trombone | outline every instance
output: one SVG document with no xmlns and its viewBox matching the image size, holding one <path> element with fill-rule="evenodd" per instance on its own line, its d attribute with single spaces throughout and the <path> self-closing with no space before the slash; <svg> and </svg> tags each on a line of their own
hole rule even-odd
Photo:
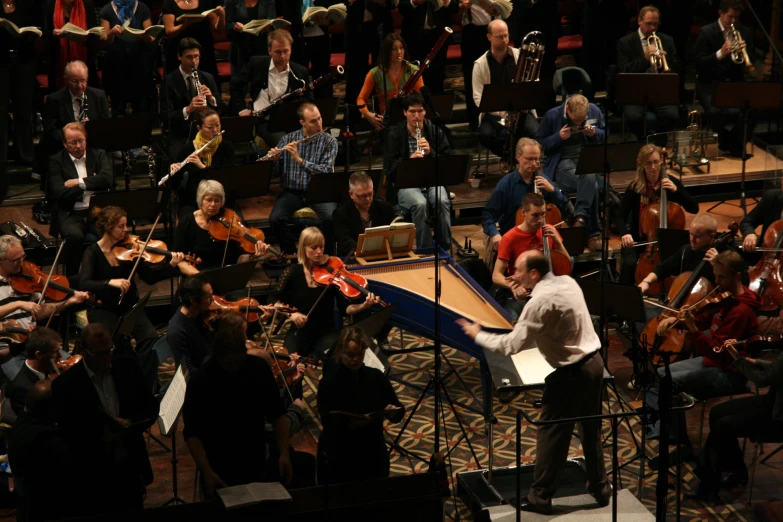
<svg viewBox="0 0 783 522">
<path fill-rule="evenodd" d="M 651 67 L 654 69 L 656 73 L 662 72 L 666 73 L 670 71 L 663 46 L 660 37 L 653 31 L 651 35 L 647 39 L 648 48 L 650 45 L 656 48 L 656 52 L 650 56 Z"/>
</svg>

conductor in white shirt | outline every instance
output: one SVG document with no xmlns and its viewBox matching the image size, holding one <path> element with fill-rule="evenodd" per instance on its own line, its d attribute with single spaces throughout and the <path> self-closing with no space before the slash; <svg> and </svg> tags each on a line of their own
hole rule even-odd
<svg viewBox="0 0 783 522">
<path fill-rule="evenodd" d="M 50 187 L 51 197 L 56 206 L 56 218 L 65 241 L 62 254 L 67 276 L 75 276 L 78 272 L 82 251 L 82 246 L 88 225 L 90 198 L 94 191 L 109 190 L 113 183 L 112 169 L 106 153 L 100 149 L 87 149 L 87 132 L 82 124 L 74 122 L 66 125 L 62 130 L 64 150 L 53 155 L 50 159 L 49 171 L 51 176 Z"/>
<path fill-rule="evenodd" d="M 595 331 L 581 289 L 570 276 L 556 276 L 550 272 L 547 260 L 537 249 L 520 254 L 515 265 L 516 271 L 512 278 L 515 283 L 531 290 L 531 296 L 512 332 L 502 335 L 483 332 L 480 325 L 464 319 L 458 321 L 465 333 L 486 349 L 509 355 L 537 346 L 546 360 L 555 370 L 546 378 L 540 420 L 544 421 L 600 414 L 603 373 L 603 362 L 600 353 L 600 341 Z M 558 479 L 566 464 L 574 423 L 564 423 L 537 427 L 537 456 L 533 481 L 526 499 L 522 500 L 522 509 L 548 514 L 552 511 L 551 500 L 557 490 Z M 580 434 L 587 468 L 588 490 L 601 506 L 607 506 L 612 492 L 606 474 L 600 434 L 600 422 L 580 423 Z"/>
</svg>

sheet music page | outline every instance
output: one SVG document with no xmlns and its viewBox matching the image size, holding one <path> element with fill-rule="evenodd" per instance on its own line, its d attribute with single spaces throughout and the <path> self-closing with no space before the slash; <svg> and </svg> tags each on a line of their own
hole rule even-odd
<svg viewBox="0 0 783 522">
<path fill-rule="evenodd" d="M 376 236 L 374 237 L 365 237 L 363 241 L 362 246 L 363 252 L 376 251 L 382 249 L 384 244 L 382 236 Z"/>
<path fill-rule="evenodd" d="M 279 482 L 271 482 L 269 483 L 253 483 L 224 488 L 217 490 L 217 493 L 224 505 L 226 509 L 230 509 L 270 501 L 289 501 L 293 499 L 283 485 Z"/>
<path fill-rule="evenodd" d="M 160 431 L 162 435 L 167 436 L 183 405 L 187 386 L 186 379 L 181 366 L 180 365 L 175 373 L 169 386 L 161 402 L 158 423 Z"/>
<path fill-rule="evenodd" d="M 377 369 L 382 372 L 385 372 L 385 368 L 380 360 L 374 353 L 371 349 L 365 350 L 364 363 L 368 367 Z"/>
<path fill-rule="evenodd" d="M 400 234 L 395 234 L 390 237 L 391 241 L 390 242 L 390 246 L 392 249 L 397 248 L 406 247 L 409 242 L 410 234 L 398 233 Z"/>
<path fill-rule="evenodd" d="M 518 374 L 525 385 L 544 383 L 547 376 L 554 371 L 554 368 L 546 361 L 538 348 L 534 347 L 520 352 L 511 356 Z"/>
</svg>

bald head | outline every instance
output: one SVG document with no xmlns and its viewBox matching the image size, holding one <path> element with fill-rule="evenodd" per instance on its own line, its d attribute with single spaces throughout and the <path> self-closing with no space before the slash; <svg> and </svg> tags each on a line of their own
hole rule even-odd
<svg viewBox="0 0 783 522">
<path fill-rule="evenodd" d="M 519 268 L 525 269 L 530 266 L 530 262 L 532 259 L 535 266 L 535 260 L 545 260 L 543 253 L 539 250 L 533 249 L 524 252 L 518 256 L 515 266 L 518 272 Z"/>
<path fill-rule="evenodd" d="M 488 32 L 487 37 L 490 41 L 492 54 L 498 57 L 506 53 L 508 47 L 509 37 L 508 25 L 503 21 L 498 19 L 499 20 L 493 20 L 488 26 Z"/>
<path fill-rule="evenodd" d="M 502 19 L 497 19 L 490 22 L 488 26 L 488 35 L 494 35 L 496 31 L 508 31 L 508 26 Z"/>
</svg>

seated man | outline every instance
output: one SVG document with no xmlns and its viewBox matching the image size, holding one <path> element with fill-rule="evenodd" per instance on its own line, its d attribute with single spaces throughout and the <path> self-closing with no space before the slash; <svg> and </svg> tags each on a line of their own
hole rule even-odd
<svg viewBox="0 0 783 522">
<path fill-rule="evenodd" d="M 175 360 L 176 365 L 181 366 L 191 375 L 198 370 L 208 356 L 212 333 L 206 325 L 205 319 L 208 315 L 213 293 L 211 285 L 202 276 L 197 275 L 186 278 L 178 287 L 178 295 L 182 304 L 169 321 L 167 332 L 167 342 Z"/>
<path fill-rule="evenodd" d="M 547 236 L 551 250 L 558 250 L 570 258 L 559 234 L 552 224 L 543 225 L 546 213 L 546 201 L 541 194 L 529 193 L 524 196 L 521 204 L 524 214 L 524 221 L 504 234 L 500 242 L 497 260 L 494 266 L 492 277 L 493 283 L 507 291 L 496 294 L 496 298 L 511 315 L 514 321 L 518 318 L 523 307 L 522 299 L 527 296 L 527 289 L 518 284 L 512 277 L 515 272 L 515 263 L 521 253 L 534 249 L 541 249 L 543 245 L 543 235 Z"/>
<path fill-rule="evenodd" d="M 162 123 L 167 126 L 172 146 L 172 156 L 177 157 L 179 149 L 185 142 L 193 138 L 197 132 L 193 120 L 192 114 L 199 109 L 209 107 L 218 110 L 222 109 L 222 103 L 217 85 L 214 78 L 210 73 L 198 69 L 201 53 L 201 45 L 195 38 L 183 38 L 179 43 L 177 50 L 177 57 L 180 63 L 178 69 L 169 73 L 166 78 L 165 110 L 167 116 Z M 197 75 L 200 88 L 197 89 L 194 75 Z"/>
<path fill-rule="evenodd" d="M 396 209 L 384 200 L 374 198 L 374 190 L 372 178 L 365 171 L 353 172 L 349 180 L 349 193 L 351 200 L 344 203 L 333 212 L 334 227 L 337 244 L 337 256 L 342 257 L 352 256 L 356 250 L 358 236 L 364 232 L 366 228 L 389 225 L 397 215 Z"/>
<path fill-rule="evenodd" d="M 332 173 L 338 148 L 337 141 L 329 133 L 323 132 L 323 125 L 321 115 L 317 106 L 308 102 L 300 104 L 297 112 L 303 129 L 285 135 L 277 146 L 268 153 L 277 156 L 276 168 L 282 177 L 281 183 L 283 190 L 277 199 L 270 215 L 270 224 L 284 253 L 296 252 L 296 239 L 289 227 L 290 219 L 297 210 L 309 206 L 318 216 L 321 221 L 328 251 L 332 251 L 332 215 L 337 206 L 336 203 L 330 202 L 307 204 L 304 199 L 312 176 Z"/>
<path fill-rule="evenodd" d="M 413 188 L 396 189 L 397 168 L 402 160 L 409 158 L 413 159 L 439 155 L 446 156 L 451 154 L 449 143 L 443 132 L 425 118 L 424 99 L 420 93 L 411 93 L 405 97 L 402 103 L 405 120 L 390 128 L 388 134 L 383 167 L 387 170 L 388 186 L 391 190 L 391 195 L 387 198 L 391 203 L 396 199 L 396 204 L 405 214 L 409 214 L 416 227 L 416 248 L 429 248 L 432 244 L 432 233 L 428 219 L 428 206 L 437 207 L 438 216 L 435 237 L 436 243 L 448 252 L 451 246 L 450 205 L 449 194 L 445 187 L 431 187 L 427 189 Z M 439 150 L 432 150 L 431 145 L 437 144 Z M 417 129 L 422 137 L 416 141 Z"/>
<path fill-rule="evenodd" d="M 574 213 L 574 226 L 589 226 L 588 247 L 593 251 L 601 251 L 601 228 L 599 214 L 599 204 L 600 177 L 594 174 L 576 175 L 575 171 L 583 145 L 602 143 L 606 135 L 604 118 L 599 108 L 580 94 L 576 94 L 568 98 L 564 104 L 549 110 L 544 117 L 535 137 L 541 144 L 546 159 L 543 168 L 545 174 L 563 191 L 576 194 L 576 203 Z"/>
<path fill-rule="evenodd" d="M 783 215 L 783 192 L 779 189 L 772 189 L 764 192 L 759 203 L 750 210 L 740 223 L 740 230 L 744 238 L 742 247 L 745 252 L 755 252 L 757 247 L 761 246 L 761 239 L 763 239 L 768 228 L 775 221 L 780 220 Z M 760 234 L 756 235 L 755 230 L 761 225 Z"/>
<path fill-rule="evenodd" d="M 617 41 L 617 65 L 618 73 L 662 73 L 664 70 L 657 70 L 651 66 L 651 58 L 659 52 L 660 56 L 665 57 L 669 69 L 675 73 L 679 71 L 679 62 L 674 41 L 671 37 L 658 31 L 660 20 L 660 11 L 655 6 L 647 5 L 640 10 L 637 21 L 639 27 L 637 31 L 629 34 Z M 623 110 L 629 126 L 639 139 L 644 140 L 643 132 L 644 128 L 643 118 L 648 118 L 647 133 L 673 131 L 679 117 L 679 109 L 676 105 L 654 105 L 648 107 L 648 114 L 644 116 L 644 105 L 624 105 Z M 654 33 L 660 38 L 663 47 L 660 51 L 655 45 L 648 45 L 648 38 Z"/>
<path fill-rule="evenodd" d="M 714 348 L 721 347 L 727 339 L 746 339 L 756 333 L 757 327 L 756 311 L 760 303 L 759 297 L 741 283 L 741 277 L 744 267 L 742 257 L 734 251 L 724 251 L 716 256 L 712 262 L 715 281 L 719 292 L 730 292 L 732 297 L 721 301 L 719 309 L 699 314 L 695 317 L 688 312 L 682 312 L 676 317 L 668 317 L 659 323 L 658 334 L 662 335 L 678 323 L 687 326 L 694 357 L 673 363 L 669 366 L 672 377 L 672 394 L 684 392 L 700 400 L 745 392 L 746 377 L 733 365 L 733 359 L 728 352 L 715 353 Z M 648 389 L 647 402 L 653 409 L 658 407 L 658 389 Z M 655 422 L 648 433 L 648 437 L 659 437 L 659 424 Z M 686 433 L 684 414 L 679 424 L 681 430 Z M 690 445 L 685 446 L 685 455 L 692 455 Z M 658 368 L 659 377 L 664 376 L 664 368 Z M 710 331 L 707 336 L 703 331 Z"/>
<path fill-rule="evenodd" d="M 59 334 L 50 328 L 38 327 L 30 332 L 26 344 L 27 359 L 16 377 L 11 381 L 6 390 L 6 396 L 10 399 L 12 408 L 18 417 L 24 409 L 28 394 L 38 380 L 48 379 L 50 375 L 57 373 L 56 363 L 60 358 L 60 351 L 62 340 Z"/>
<path fill-rule="evenodd" d="M 518 168 L 501 179 L 495 187 L 489 201 L 482 211 L 482 224 L 483 230 L 487 237 L 491 239 L 492 249 L 487 249 L 496 251 L 501 241 L 501 237 L 516 225 L 516 214 L 525 195 L 534 192 L 534 182 L 546 201 L 554 203 L 565 214 L 570 212 L 568 198 L 543 174 L 537 174 L 540 166 L 541 158 L 541 145 L 535 140 L 528 138 L 520 138 L 516 145 L 516 157 Z"/>
<path fill-rule="evenodd" d="M 87 132 L 81 123 L 69 123 L 62 130 L 62 142 L 65 149 L 51 157 L 49 171 L 51 178 L 50 193 L 53 201 L 57 207 L 57 218 L 65 243 L 62 254 L 66 275 L 72 277 L 77 275 L 82 254 L 82 246 L 88 226 L 92 226 L 89 209 L 91 197 L 94 191 L 111 190 L 113 183 L 113 177 L 109 159 L 102 149 L 89 149 L 87 145 Z"/>
</svg>

